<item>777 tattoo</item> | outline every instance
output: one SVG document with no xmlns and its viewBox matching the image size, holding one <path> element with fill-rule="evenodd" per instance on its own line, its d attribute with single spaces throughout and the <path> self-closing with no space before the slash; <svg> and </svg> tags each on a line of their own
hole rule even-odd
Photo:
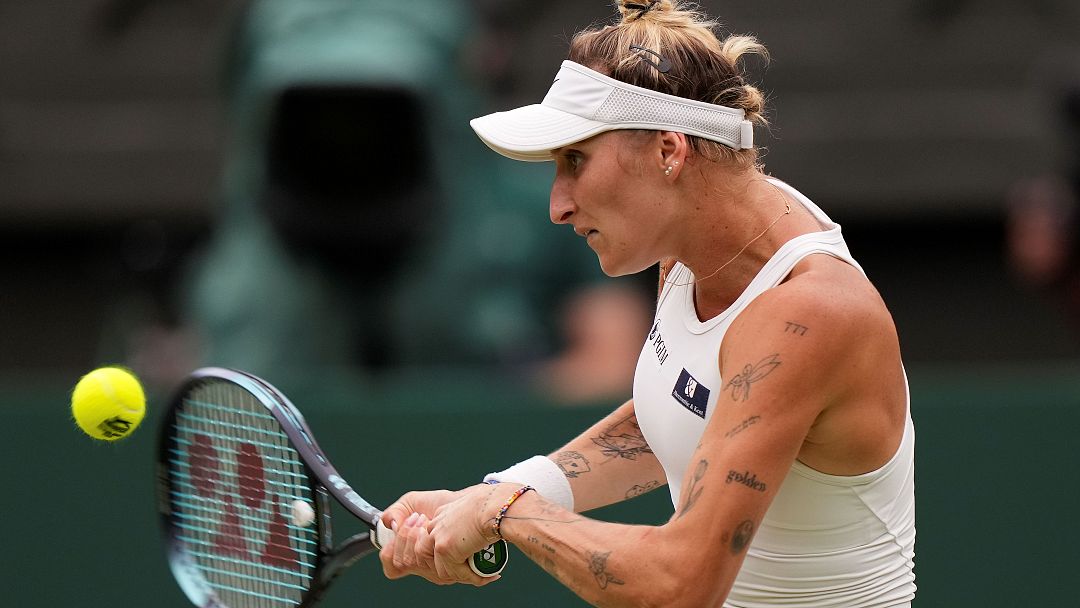
<svg viewBox="0 0 1080 608">
<path fill-rule="evenodd" d="M 767 376 L 781 364 L 778 353 L 767 356 L 753 365 L 748 364 L 744 366 L 742 373 L 732 378 L 728 385 L 732 392 L 732 398 L 736 401 L 740 400 L 745 401 L 749 398 L 750 394 L 751 385 Z"/>
</svg>

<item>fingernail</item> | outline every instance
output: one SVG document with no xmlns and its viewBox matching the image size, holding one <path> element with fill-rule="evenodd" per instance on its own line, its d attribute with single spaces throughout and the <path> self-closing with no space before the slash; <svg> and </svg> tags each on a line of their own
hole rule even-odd
<svg viewBox="0 0 1080 608">
<path fill-rule="evenodd" d="M 414 512 L 406 519 L 405 524 L 407 526 L 411 526 L 415 524 L 419 516 L 419 513 Z"/>
<path fill-rule="evenodd" d="M 398 523 L 397 520 L 392 520 L 391 523 L 390 527 L 392 531 L 396 532 L 398 527 Z"/>
</svg>

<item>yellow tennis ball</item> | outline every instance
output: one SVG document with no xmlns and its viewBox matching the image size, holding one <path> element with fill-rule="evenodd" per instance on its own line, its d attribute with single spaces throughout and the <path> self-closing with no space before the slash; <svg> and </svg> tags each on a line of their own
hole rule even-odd
<svg viewBox="0 0 1080 608">
<path fill-rule="evenodd" d="M 113 441 L 123 438 L 135 430 L 145 416 L 145 394 L 139 381 L 130 371 L 116 367 L 103 367 L 92 371 L 82 377 L 73 390 L 71 407 L 76 423 L 87 434 L 96 439 Z"/>
</svg>

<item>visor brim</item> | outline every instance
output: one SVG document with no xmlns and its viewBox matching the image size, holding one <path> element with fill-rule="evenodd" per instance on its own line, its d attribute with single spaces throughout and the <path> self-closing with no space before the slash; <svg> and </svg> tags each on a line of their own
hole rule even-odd
<svg viewBox="0 0 1080 608">
<path fill-rule="evenodd" d="M 598 134 L 618 127 L 609 123 L 591 120 L 540 104 L 534 104 L 507 111 L 494 113 L 471 120 L 470 125 L 484 143 L 499 154 L 515 160 L 538 162 L 553 160 L 552 150 L 581 141 Z"/>
</svg>

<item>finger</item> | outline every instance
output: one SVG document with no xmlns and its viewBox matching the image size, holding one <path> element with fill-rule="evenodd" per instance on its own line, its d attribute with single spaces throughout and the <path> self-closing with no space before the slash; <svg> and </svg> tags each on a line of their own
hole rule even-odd
<svg viewBox="0 0 1080 608">
<path fill-rule="evenodd" d="M 414 533 L 413 525 L 420 515 L 413 513 L 403 520 L 395 531 L 396 536 L 393 544 L 393 563 L 396 567 L 407 571 L 411 568 L 412 562 L 412 547 L 410 541 Z"/>
<path fill-rule="evenodd" d="M 417 511 L 411 506 L 412 501 L 411 498 L 412 492 L 404 495 L 391 505 L 382 513 L 381 518 L 384 524 L 393 530 L 395 523 L 399 525 L 410 515 Z"/>
<path fill-rule="evenodd" d="M 416 559 L 417 567 L 427 571 L 429 576 L 436 578 L 448 583 L 455 582 L 439 575 L 435 567 L 435 541 L 432 537 L 426 526 L 429 522 L 422 522 L 416 526 L 417 533 L 416 541 L 413 545 L 413 550 L 416 555 Z"/>
<path fill-rule="evenodd" d="M 416 564 L 414 568 L 424 572 L 423 576 L 429 580 L 442 584 L 453 584 L 453 580 L 439 575 L 435 567 L 434 554 L 434 540 L 426 527 L 429 523 L 422 515 L 420 521 L 415 525 L 416 535 L 414 549 Z"/>
<path fill-rule="evenodd" d="M 455 580 L 439 576 L 434 567 L 433 544 L 430 540 L 430 536 L 426 529 L 427 517 L 421 513 L 414 518 L 410 516 L 407 527 L 408 533 L 403 537 L 405 550 L 412 552 L 402 560 L 406 563 L 409 573 L 420 576 L 432 583 L 443 585 L 453 584 Z"/>
<path fill-rule="evenodd" d="M 384 576 L 390 580 L 394 580 L 402 578 L 410 574 L 394 564 L 394 555 L 393 548 L 389 546 L 384 546 L 379 552 L 379 558 L 383 568 Z"/>
<path fill-rule="evenodd" d="M 472 570 L 468 561 L 472 559 L 472 553 L 466 552 L 467 548 L 464 544 L 458 543 L 453 540 L 440 541 L 435 534 L 433 552 L 435 572 L 441 578 L 452 580 L 459 583 L 469 584 L 475 586 L 483 586 L 489 584 L 499 577 L 481 577 Z"/>
<path fill-rule="evenodd" d="M 424 573 L 425 577 L 435 574 L 433 568 L 429 567 L 429 563 L 433 562 L 433 555 L 425 555 L 423 548 L 428 533 L 425 526 L 428 522 L 427 518 L 424 514 L 420 514 L 413 526 L 413 533 L 410 538 L 410 547 L 412 560 L 414 571 L 420 572 Z"/>
<path fill-rule="evenodd" d="M 473 572 L 466 561 L 460 560 L 436 553 L 435 558 L 436 571 L 439 577 L 459 583 L 472 585 L 479 587 L 489 584 L 501 577 L 501 575 L 490 577 L 481 577 Z"/>
</svg>

